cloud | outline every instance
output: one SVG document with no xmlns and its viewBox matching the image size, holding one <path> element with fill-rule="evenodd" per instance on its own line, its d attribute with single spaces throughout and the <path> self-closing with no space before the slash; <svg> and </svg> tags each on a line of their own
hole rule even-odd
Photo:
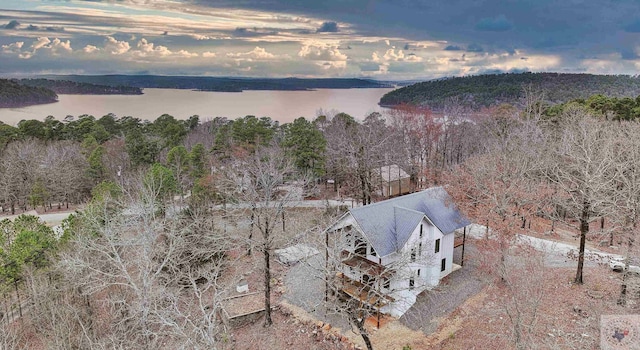
<svg viewBox="0 0 640 350">
<path fill-rule="evenodd" d="M 34 52 L 35 51 L 51 43 L 51 42 L 48 37 L 39 37 L 31 46 Z"/>
<path fill-rule="evenodd" d="M 59 40 L 61 39 L 55 38 L 47 48 L 51 50 L 53 54 L 57 54 L 61 51 L 71 52 L 73 51 L 71 45 L 70 40 L 64 41 Z"/>
<path fill-rule="evenodd" d="M 513 24 L 509 21 L 508 21 L 504 15 L 500 15 L 494 18 L 484 18 L 479 21 L 475 26 L 476 30 L 482 31 L 486 31 L 501 32 L 507 31 L 513 28 Z"/>
<path fill-rule="evenodd" d="M 275 55 L 266 51 L 267 50 L 261 47 L 257 46 L 254 49 L 248 52 L 242 53 L 229 53 L 228 52 L 227 57 L 237 58 L 260 59 L 272 59 L 276 57 Z"/>
<path fill-rule="evenodd" d="M 301 48 L 298 53 L 299 57 L 310 60 L 329 61 L 346 61 L 348 58 L 348 56 L 340 52 L 339 45 L 324 43 L 315 41 L 311 41 L 303 44 Z"/>
<path fill-rule="evenodd" d="M 105 40 L 105 44 L 104 48 L 105 50 L 113 55 L 121 55 L 129 51 L 131 47 L 130 46 L 129 42 L 123 41 L 119 41 L 111 36 L 107 36 Z"/>
<path fill-rule="evenodd" d="M 278 31 L 272 29 L 256 28 L 250 28 L 238 27 L 233 31 L 233 35 L 237 37 L 255 37 L 271 35 L 277 35 Z"/>
<path fill-rule="evenodd" d="M 167 47 L 159 45 L 157 46 L 153 43 L 148 42 L 144 37 L 137 44 L 138 51 L 136 51 L 138 55 L 143 57 L 150 56 L 161 56 L 161 57 L 170 55 L 171 51 Z"/>
<path fill-rule="evenodd" d="M 38 31 L 57 32 L 64 32 L 65 28 L 64 27 L 50 26 L 42 27 L 35 25 L 31 24 L 24 30 L 33 31 Z"/>
<path fill-rule="evenodd" d="M 19 42 L 15 42 L 10 44 L 4 45 L 2 45 L 2 51 L 5 53 L 19 54 L 24 44 L 25 43 L 21 41 Z"/>
<path fill-rule="evenodd" d="M 167 46 L 157 45 L 151 42 L 144 38 L 141 38 L 138 42 L 136 46 L 137 50 L 132 50 L 131 52 L 135 57 L 142 58 L 164 58 L 177 56 L 187 58 L 200 56 L 196 53 L 192 53 L 186 50 L 172 51 Z"/>
<path fill-rule="evenodd" d="M 482 52 L 484 51 L 483 47 L 475 43 L 473 43 L 468 45 L 466 51 L 469 52 Z"/>
<path fill-rule="evenodd" d="M 325 70 L 338 69 L 345 69 L 346 67 L 346 61 L 324 61 L 326 62 L 319 63 L 317 64 Z"/>
<path fill-rule="evenodd" d="M 462 50 L 462 47 L 455 45 L 449 45 L 444 48 L 445 51 L 458 51 Z"/>
<path fill-rule="evenodd" d="M 205 58 L 213 58 L 217 56 L 216 53 L 208 51 L 207 51 L 203 53 L 202 52 L 202 57 Z"/>
<path fill-rule="evenodd" d="M 20 25 L 20 23 L 19 22 L 15 20 L 11 20 L 8 24 L 4 25 L 4 29 L 15 29 L 19 27 Z"/>
<path fill-rule="evenodd" d="M 335 22 L 323 22 L 322 24 L 317 30 L 318 33 L 334 33 L 339 32 L 338 24 Z"/>
<path fill-rule="evenodd" d="M 210 37 L 205 35 L 197 34 L 190 34 L 190 36 L 196 40 L 200 41 L 204 40 L 208 40 L 213 39 Z"/>
<path fill-rule="evenodd" d="M 35 56 L 38 52 L 42 51 L 51 56 L 58 56 L 61 54 L 69 54 L 73 52 L 70 40 L 63 41 L 58 38 L 51 40 L 47 37 L 38 37 L 29 47 L 29 49 L 24 49 L 24 42 L 17 42 L 2 46 L 2 52 L 8 54 L 17 54 L 20 59 L 29 59 Z"/>
<path fill-rule="evenodd" d="M 412 53 L 405 55 L 403 50 L 398 50 L 396 53 L 395 48 L 390 48 L 392 49 L 388 49 L 382 57 L 375 51 L 372 55 L 372 60 L 375 62 L 392 62 L 390 61 L 397 62 L 421 62 L 422 58 Z"/>
<path fill-rule="evenodd" d="M 83 52 L 89 54 L 99 51 L 101 50 L 97 47 L 93 45 L 87 45 L 83 48 Z"/>
</svg>

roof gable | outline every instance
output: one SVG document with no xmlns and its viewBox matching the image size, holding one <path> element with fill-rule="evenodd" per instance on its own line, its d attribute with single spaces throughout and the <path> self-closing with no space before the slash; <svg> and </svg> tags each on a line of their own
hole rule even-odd
<svg viewBox="0 0 640 350">
<path fill-rule="evenodd" d="M 443 234 L 449 233 L 470 223 L 456 208 L 447 192 L 441 187 L 435 187 L 423 191 L 387 200 L 350 210 L 351 214 L 358 224 L 366 238 L 380 256 L 386 256 L 402 248 L 407 242 L 411 234 L 425 215 Z"/>
</svg>

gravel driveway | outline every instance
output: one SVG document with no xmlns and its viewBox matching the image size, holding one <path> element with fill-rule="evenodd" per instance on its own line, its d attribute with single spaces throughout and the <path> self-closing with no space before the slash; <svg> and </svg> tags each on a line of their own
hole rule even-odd
<svg viewBox="0 0 640 350">
<path fill-rule="evenodd" d="M 321 253 L 309 258 L 305 261 L 299 262 L 289 268 L 284 280 L 287 290 L 284 297 L 288 302 L 303 309 L 317 319 L 326 322 L 343 329 L 350 329 L 349 323 L 340 316 L 334 313 L 327 313 L 324 303 L 325 291 L 325 286 L 323 278 L 324 264 L 324 255 Z"/>
<path fill-rule="evenodd" d="M 400 318 L 402 324 L 414 330 L 419 330 L 428 335 L 436 331 L 439 325 L 440 319 L 448 315 L 469 298 L 478 293 L 484 288 L 485 284 L 477 275 L 477 263 L 473 258 L 477 252 L 472 239 L 468 239 L 466 243 L 465 252 L 465 265 L 459 270 L 452 273 L 443 279 L 437 287 L 431 290 L 427 290 L 418 295 L 416 303 Z M 461 248 L 454 249 L 454 263 L 460 263 Z"/>
</svg>

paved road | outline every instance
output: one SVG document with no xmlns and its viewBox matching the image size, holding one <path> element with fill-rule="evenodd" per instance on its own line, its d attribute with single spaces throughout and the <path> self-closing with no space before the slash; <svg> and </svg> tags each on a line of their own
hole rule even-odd
<svg viewBox="0 0 640 350">
<path fill-rule="evenodd" d="M 539 251 L 546 253 L 546 260 L 548 266 L 555 267 L 570 267 L 576 265 L 578 254 L 578 247 L 572 244 L 564 243 L 521 234 L 517 234 L 517 240 L 521 243 L 529 245 Z M 622 255 L 608 253 L 595 250 L 585 249 L 585 266 L 594 266 L 600 263 L 607 263 L 612 258 L 622 258 Z M 472 237 L 478 239 L 483 238 L 486 233 L 486 227 L 482 225 L 472 224 L 467 232 Z"/>
<path fill-rule="evenodd" d="M 4 217 L 0 217 L 0 219 L 6 219 L 13 220 L 21 215 L 32 215 L 40 217 L 40 219 L 51 226 L 58 225 L 71 214 L 75 213 L 75 211 L 63 212 L 40 214 L 33 210 L 17 215 L 8 216 Z"/>
</svg>

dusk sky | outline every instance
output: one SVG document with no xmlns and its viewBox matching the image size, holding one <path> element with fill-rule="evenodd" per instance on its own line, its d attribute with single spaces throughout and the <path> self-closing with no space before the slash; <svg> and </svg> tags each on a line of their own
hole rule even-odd
<svg viewBox="0 0 640 350">
<path fill-rule="evenodd" d="M 637 74 L 640 67 L 640 1 L 636 0 L 447 0 L 184 0 L 54 1 L 0 0 L 0 77 L 39 74 L 146 74 L 268 77 L 368 77 L 378 79 L 424 79 L 495 72 L 545 71 L 608 74 Z"/>
</svg>

